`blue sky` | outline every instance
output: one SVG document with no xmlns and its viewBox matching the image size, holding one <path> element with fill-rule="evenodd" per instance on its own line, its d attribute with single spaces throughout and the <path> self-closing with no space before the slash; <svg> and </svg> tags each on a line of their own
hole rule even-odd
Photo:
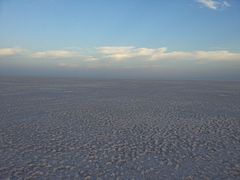
<svg viewBox="0 0 240 180">
<path fill-rule="evenodd" d="M 240 2 L 236 0 L 176 0 L 170 1 L 148 0 L 80 0 L 76 1 L 71 0 L 0 0 L 0 75 L 11 74 L 44 75 L 76 76 L 93 77 L 99 76 L 108 77 L 120 77 L 178 79 L 240 79 Z"/>
</svg>

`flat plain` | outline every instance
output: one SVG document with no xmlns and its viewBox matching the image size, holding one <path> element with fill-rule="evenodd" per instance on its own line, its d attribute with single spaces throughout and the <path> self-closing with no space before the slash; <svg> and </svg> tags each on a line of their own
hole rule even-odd
<svg viewBox="0 0 240 180">
<path fill-rule="evenodd" d="M 240 179 L 240 81 L 168 81 L 146 80 L 97 80 L 70 78 L 26 78 L 0 77 L 0 179 L 147 179 Z"/>
</svg>

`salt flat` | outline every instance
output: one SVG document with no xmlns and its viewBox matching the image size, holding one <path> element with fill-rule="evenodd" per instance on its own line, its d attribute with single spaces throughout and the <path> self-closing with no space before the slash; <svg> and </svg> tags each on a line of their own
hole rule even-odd
<svg viewBox="0 0 240 180">
<path fill-rule="evenodd" d="M 94 179 L 98 178 L 103 179 L 205 179 L 240 179 L 240 82 L 208 81 L 165 81 L 143 80 L 91 80 L 72 78 L 26 78 L 0 77 L 0 179 Z"/>
</svg>

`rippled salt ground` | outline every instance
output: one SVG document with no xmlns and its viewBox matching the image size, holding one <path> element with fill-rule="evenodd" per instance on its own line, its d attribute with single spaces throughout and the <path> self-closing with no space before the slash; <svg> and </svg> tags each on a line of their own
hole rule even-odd
<svg viewBox="0 0 240 180">
<path fill-rule="evenodd" d="M 191 179 L 240 179 L 240 82 L 186 81 L 148 81 L 126 80 L 92 80 L 49 78 L 5 78 L 1 77 L 0 83 L 0 179 L 97 179 Z"/>
</svg>

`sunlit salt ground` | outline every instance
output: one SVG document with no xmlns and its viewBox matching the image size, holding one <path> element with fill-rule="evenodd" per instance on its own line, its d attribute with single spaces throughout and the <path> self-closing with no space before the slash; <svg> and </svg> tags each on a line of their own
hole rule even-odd
<svg viewBox="0 0 240 180">
<path fill-rule="evenodd" d="M 5 78 L 1 77 L 0 83 L 0 179 L 97 179 L 151 179 L 240 179 L 240 82 L 186 81 L 95 80 L 91 80 L 51 78 Z"/>
</svg>

